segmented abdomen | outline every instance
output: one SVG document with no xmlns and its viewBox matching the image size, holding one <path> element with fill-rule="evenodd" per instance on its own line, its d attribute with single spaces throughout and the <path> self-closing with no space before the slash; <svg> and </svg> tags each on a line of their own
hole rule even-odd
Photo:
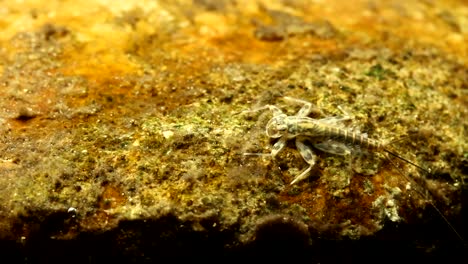
<svg viewBox="0 0 468 264">
<path fill-rule="evenodd" d="M 380 150 L 384 148 L 383 144 L 380 141 L 368 138 L 367 136 L 357 132 L 350 131 L 327 124 L 324 124 L 316 122 L 312 122 L 311 123 L 309 119 L 308 122 L 297 123 L 298 125 L 295 129 L 297 135 L 303 135 L 318 138 L 324 138 L 333 139 L 344 143 L 348 143 L 353 145 L 357 145 L 363 148 L 371 150 Z"/>
<path fill-rule="evenodd" d="M 350 144 L 357 145 L 364 148 L 371 150 L 379 150 L 383 148 L 383 144 L 380 141 L 369 138 L 367 136 L 357 132 L 354 132 L 339 128 L 328 126 L 326 128 L 328 134 L 330 138 L 337 139 Z"/>
</svg>

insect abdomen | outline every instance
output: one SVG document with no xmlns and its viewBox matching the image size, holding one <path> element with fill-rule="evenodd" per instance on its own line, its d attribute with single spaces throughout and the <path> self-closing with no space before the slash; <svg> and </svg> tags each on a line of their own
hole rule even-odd
<svg viewBox="0 0 468 264">
<path fill-rule="evenodd" d="M 373 139 L 368 138 L 367 136 L 360 133 L 349 131 L 347 130 L 334 127 L 327 127 L 328 133 L 330 138 L 334 138 L 339 139 L 347 143 L 360 146 L 360 147 L 365 148 L 371 150 L 378 150 L 383 148 L 383 146 L 381 142 Z"/>
</svg>

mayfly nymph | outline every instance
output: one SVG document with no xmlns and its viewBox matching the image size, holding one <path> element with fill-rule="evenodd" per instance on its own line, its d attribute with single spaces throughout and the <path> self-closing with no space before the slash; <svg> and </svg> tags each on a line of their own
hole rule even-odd
<svg viewBox="0 0 468 264">
<path fill-rule="evenodd" d="M 366 134 L 348 130 L 341 128 L 338 123 L 352 119 L 347 113 L 340 108 L 344 115 L 315 119 L 308 116 L 313 109 L 312 103 L 299 99 L 288 97 L 284 97 L 285 100 L 302 104 L 302 108 L 294 116 L 289 116 L 284 113 L 277 107 L 273 105 L 268 105 L 252 111 L 259 111 L 267 108 L 273 112 L 273 116 L 266 125 L 266 135 L 271 138 L 279 138 L 279 140 L 274 144 L 270 155 L 274 157 L 285 147 L 288 140 L 295 138 L 295 143 L 298 150 L 303 159 L 309 166 L 301 173 L 294 178 L 291 184 L 294 184 L 306 178 L 316 162 L 317 158 L 313 151 L 311 146 L 307 145 L 305 141 L 312 142 L 313 147 L 324 152 L 340 155 L 347 155 L 351 154 L 352 150 L 350 146 L 358 146 L 362 149 L 366 149 L 370 151 L 382 151 L 411 164 L 424 171 L 426 170 L 406 159 L 389 150 L 386 143 L 379 140 L 368 138 Z M 250 155 L 253 153 L 245 153 L 245 155 Z"/>
</svg>

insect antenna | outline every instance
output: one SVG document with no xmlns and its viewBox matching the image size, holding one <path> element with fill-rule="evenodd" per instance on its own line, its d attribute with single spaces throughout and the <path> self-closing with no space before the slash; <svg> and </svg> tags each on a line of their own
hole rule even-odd
<svg viewBox="0 0 468 264">
<path fill-rule="evenodd" d="M 466 249 L 468 246 L 465 241 L 464 239 L 456 229 L 439 209 L 431 199 L 428 199 L 429 204 L 434 208 L 437 213 L 444 221 L 463 244 Z M 425 169 L 418 165 L 387 149 L 382 150 L 392 156 L 404 161 L 410 164 L 429 175 L 431 174 L 429 170 Z M 417 186 L 419 186 L 415 181 L 415 180 L 411 178 L 401 171 L 401 169 L 386 155 L 385 155 L 387 160 L 394 166 L 399 173 L 401 175 L 408 181 L 413 183 Z M 426 197 L 426 195 L 420 190 L 418 188 L 414 188 L 415 191 L 422 197 Z"/>
</svg>

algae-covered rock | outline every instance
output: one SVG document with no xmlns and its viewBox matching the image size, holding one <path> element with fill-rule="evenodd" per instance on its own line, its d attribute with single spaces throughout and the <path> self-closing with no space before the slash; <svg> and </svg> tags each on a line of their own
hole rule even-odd
<svg viewBox="0 0 468 264">
<path fill-rule="evenodd" d="M 435 2 L 431 1 L 383 2 L 355 1 L 93 1 L 67 2 L 51 0 L 45 5 L 32 1 L 2 3 L 0 65 L 0 234 L 3 252 L 14 256 L 18 262 L 64 262 L 72 253 L 78 262 L 96 262 L 111 258 L 137 262 L 194 258 L 260 256 L 306 257 L 315 262 L 345 261 L 347 255 L 359 261 L 377 254 L 394 261 L 407 254 L 425 259 L 451 260 L 463 254 L 466 234 L 462 219 L 465 214 L 468 148 L 466 140 L 468 71 L 467 64 L 468 7 L 461 1 Z M 387 154 L 369 150 L 362 144 L 351 145 L 352 155 L 338 156 L 313 148 L 318 160 L 306 179 L 293 185 L 289 184 L 307 165 L 291 140 L 275 158 L 269 156 L 276 141 L 265 136 L 265 126 L 273 115 L 264 105 L 274 105 L 293 116 L 301 106 L 284 100 L 285 95 L 314 103 L 314 108 L 309 117 L 319 119 L 348 113 L 352 118 L 339 124 L 341 128 L 387 143 L 390 149 L 405 160 Z M 307 137 L 304 142 L 312 146 L 317 139 Z"/>
</svg>

